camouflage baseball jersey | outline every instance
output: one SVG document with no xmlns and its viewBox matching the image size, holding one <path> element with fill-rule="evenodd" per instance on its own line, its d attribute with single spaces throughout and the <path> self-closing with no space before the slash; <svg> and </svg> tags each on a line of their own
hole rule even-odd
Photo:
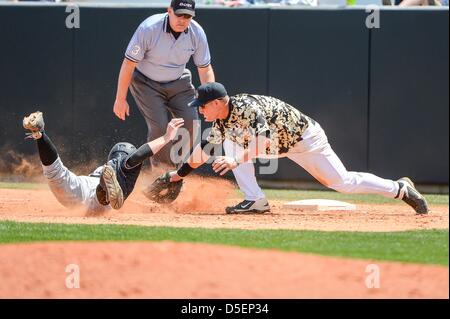
<svg viewBox="0 0 450 319">
<path fill-rule="evenodd" d="M 212 125 L 210 134 L 206 141 L 213 144 L 221 144 L 226 138 L 247 149 L 251 139 L 257 135 L 264 135 L 271 140 L 270 146 L 267 147 L 266 154 L 275 155 L 288 152 L 290 148 L 302 139 L 302 135 L 312 120 L 308 117 L 292 106 L 278 99 L 267 96 L 244 94 L 235 95 L 230 97 L 230 111 L 228 117 L 222 120 L 216 120 Z"/>
</svg>

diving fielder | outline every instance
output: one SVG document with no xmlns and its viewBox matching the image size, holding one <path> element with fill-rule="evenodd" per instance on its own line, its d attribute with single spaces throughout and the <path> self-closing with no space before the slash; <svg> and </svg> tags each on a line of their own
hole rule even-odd
<svg viewBox="0 0 450 319">
<path fill-rule="evenodd" d="M 35 112 L 23 119 L 23 125 L 25 129 L 29 130 L 28 137 L 36 140 L 38 150 L 43 169 L 43 173 L 53 194 L 64 207 L 71 208 L 84 205 L 88 212 L 100 212 L 112 209 L 120 209 L 126 199 L 132 192 L 142 167 L 142 162 L 147 158 L 155 154 L 165 145 L 174 138 L 178 130 L 184 123 L 183 119 L 175 118 L 168 123 L 165 135 L 143 145 L 138 149 L 130 143 L 122 142 L 115 144 L 110 150 L 106 164 L 97 168 L 88 176 L 78 176 L 65 167 L 59 156 L 55 146 L 44 131 L 44 121 L 42 112 Z"/>
<path fill-rule="evenodd" d="M 234 206 L 225 208 L 227 213 L 262 213 L 270 211 L 268 202 L 257 183 L 253 165 L 239 165 L 248 162 L 257 157 L 287 157 L 302 167 L 322 184 L 341 193 L 354 193 L 377 194 L 390 198 L 402 199 L 419 214 L 428 214 L 428 206 L 426 200 L 416 189 L 412 181 L 405 177 L 396 181 L 382 178 L 369 173 L 348 171 L 330 146 L 324 131 L 318 123 L 292 106 L 274 97 L 248 94 L 240 94 L 229 97 L 224 86 L 215 82 L 202 85 L 198 88 L 198 96 L 188 106 L 197 107 L 207 122 L 213 122 L 209 138 L 194 149 L 189 159 L 176 171 L 170 172 L 171 182 L 177 182 L 186 176 L 193 170 L 207 161 L 210 156 L 208 150 L 214 149 L 214 145 L 223 143 L 226 156 L 217 156 L 213 163 L 213 170 L 221 175 L 232 169 L 239 186 L 245 195 L 245 200 Z M 262 194 L 261 199 L 252 200 L 248 198 L 258 198 L 258 194 Z"/>
</svg>

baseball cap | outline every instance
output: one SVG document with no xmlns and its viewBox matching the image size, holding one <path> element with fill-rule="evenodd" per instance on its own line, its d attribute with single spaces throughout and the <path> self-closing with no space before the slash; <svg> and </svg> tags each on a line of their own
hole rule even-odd
<svg viewBox="0 0 450 319">
<path fill-rule="evenodd" d="M 188 104 L 189 107 L 199 107 L 213 100 L 217 99 L 222 98 L 228 95 L 226 90 L 224 86 L 220 83 L 216 82 L 211 82 L 202 85 L 198 87 L 197 92 L 197 96 L 193 101 Z"/>
<path fill-rule="evenodd" d="M 187 14 L 193 16 L 191 17 L 195 17 L 195 1 L 193 0 L 172 0 L 170 5 L 173 9 L 175 14 Z"/>
</svg>

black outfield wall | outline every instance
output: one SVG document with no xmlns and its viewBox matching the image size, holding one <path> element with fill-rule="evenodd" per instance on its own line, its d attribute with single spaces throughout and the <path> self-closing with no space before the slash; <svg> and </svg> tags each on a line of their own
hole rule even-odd
<svg viewBox="0 0 450 319">
<path fill-rule="evenodd" d="M 271 10 L 269 38 L 269 94 L 283 99 L 318 121 L 324 129 L 333 148 L 349 169 L 366 171 L 367 167 L 367 118 L 368 114 L 367 103 L 368 96 L 369 30 L 365 26 L 365 12 L 361 10 L 282 10 Z M 309 174 L 288 159 L 283 159 L 279 169 L 280 175 L 287 177 L 291 180 L 308 178 Z"/>
<path fill-rule="evenodd" d="M 448 10 L 431 12 L 411 11 L 384 11 L 381 22 L 382 28 L 371 31 L 371 60 L 369 114 L 369 169 L 376 173 L 391 176 L 398 174 L 415 177 L 423 183 L 448 184 L 449 178 L 449 35 L 448 27 L 449 16 Z"/>
<path fill-rule="evenodd" d="M 421 183 L 448 184 L 448 10 L 381 10 L 379 29 L 368 29 L 364 23 L 368 14 L 364 9 L 299 9 L 263 8 L 227 9 L 202 7 L 197 10 L 197 19 L 207 33 L 217 79 L 226 85 L 230 94 L 245 92 L 274 95 L 295 106 L 318 121 L 327 133 L 330 143 L 349 170 L 369 171 L 392 179 L 407 175 Z M 63 5 L 0 5 L 0 91 L 0 147 L 2 151 L 13 149 L 26 154 L 36 153 L 33 144 L 24 140 L 20 123 L 23 116 L 37 108 L 45 112 L 47 130 L 60 149 L 61 157 L 68 166 L 84 166 L 87 170 L 102 162 L 111 146 L 117 141 L 126 140 L 138 144 L 145 142 L 146 126 L 130 95 L 131 116 L 123 123 L 112 112 L 119 70 L 127 44 L 139 23 L 149 15 L 164 11 L 163 7 L 110 7 L 80 6 L 80 29 L 67 29 L 65 23 L 67 14 Z M 306 172 L 286 159 L 282 159 L 277 174 L 260 176 L 265 179 L 294 181 L 312 179 Z M 197 73 L 191 63 L 195 85 L 199 84 Z"/>
<path fill-rule="evenodd" d="M 72 31 L 65 27 L 65 7 L 27 6 L 0 6 L 0 93 L 0 148 L 2 152 L 2 161 L 7 150 L 16 150 L 20 152 L 34 152 L 35 148 L 24 140 L 24 133 L 21 123 L 24 114 L 31 112 L 38 108 L 44 112 L 54 139 L 64 152 L 74 147 L 73 132 L 73 42 Z"/>
</svg>

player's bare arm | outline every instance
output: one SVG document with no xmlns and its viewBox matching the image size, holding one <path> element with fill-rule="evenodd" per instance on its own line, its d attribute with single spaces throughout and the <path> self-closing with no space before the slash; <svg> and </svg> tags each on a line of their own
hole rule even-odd
<svg viewBox="0 0 450 319">
<path fill-rule="evenodd" d="M 170 181 L 175 182 L 179 181 L 189 173 L 202 165 L 207 162 L 210 157 L 211 156 L 204 151 L 208 144 L 203 143 L 197 145 L 188 159 L 180 168 L 178 171 L 173 171 L 169 173 L 171 178 Z"/>
<path fill-rule="evenodd" d="M 198 67 L 198 72 L 201 84 L 207 83 L 210 82 L 215 82 L 215 77 L 213 69 L 211 64 L 207 65 L 209 66 L 203 67 Z"/>
<path fill-rule="evenodd" d="M 114 105 L 113 110 L 116 116 L 122 120 L 125 120 L 126 116 L 130 116 L 129 110 L 129 106 L 126 100 L 128 89 L 130 85 L 133 73 L 137 64 L 137 63 L 130 60 L 126 58 L 124 58 L 120 71 L 119 75 L 117 88 L 116 99 Z"/>
<path fill-rule="evenodd" d="M 155 154 L 163 147 L 169 142 L 173 140 L 174 139 L 179 128 L 184 125 L 184 119 L 180 118 L 174 118 L 169 122 L 167 126 L 166 133 L 162 136 L 152 141 L 147 143 L 148 145 L 151 149 L 153 153 L 154 154 Z"/>
<path fill-rule="evenodd" d="M 165 145 L 174 139 L 178 130 L 184 123 L 184 119 L 178 118 L 174 118 L 168 123 L 166 133 L 162 136 L 147 143 L 143 145 L 130 156 L 127 161 L 127 167 L 134 167 L 142 163 L 146 159 L 154 155 L 160 151 Z"/>
</svg>

